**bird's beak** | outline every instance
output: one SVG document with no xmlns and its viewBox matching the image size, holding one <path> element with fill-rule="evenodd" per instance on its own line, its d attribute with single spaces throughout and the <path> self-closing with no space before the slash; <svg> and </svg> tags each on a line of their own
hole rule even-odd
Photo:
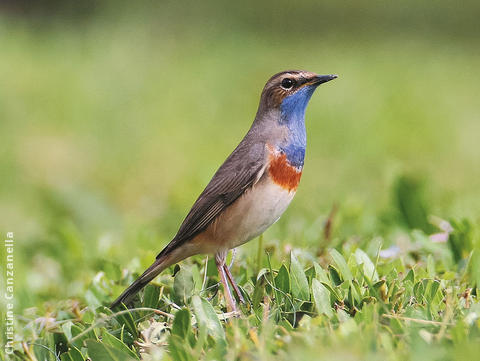
<svg viewBox="0 0 480 361">
<path fill-rule="evenodd" d="M 310 86 L 311 85 L 319 85 L 327 82 L 337 78 L 339 76 L 335 75 L 318 75 L 314 77 L 309 81 Z"/>
</svg>

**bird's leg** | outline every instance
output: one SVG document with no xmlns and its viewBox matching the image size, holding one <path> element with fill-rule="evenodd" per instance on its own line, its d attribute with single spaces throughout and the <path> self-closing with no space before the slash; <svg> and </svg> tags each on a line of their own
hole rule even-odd
<svg viewBox="0 0 480 361">
<path fill-rule="evenodd" d="M 224 253 L 222 252 L 215 255 L 216 266 L 220 276 L 220 280 L 224 288 L 224 292 L 227 304 L 227 312 L 233 312 L 237 313 L 236 303 L 232 296 L 228 283 L 225 271 L 225 260 L 226 252 Z"/>
<path fill-rule="evenodd" d="M 244 304 L 245 302 L 243 296 L 240 291 L 237 284 L 234 279 L 230 271 L 231 267 L 233 266 L 234 260 L 236 253 L 236 248 L 234 248 L 230 251 L 232 251 L 232 255 L 230 263 L 231 264 L 227 267 L 225 264 L 224 268 L 228 279 L 230 283 L 233 287 L 236 295 L 239 301 L 240 302 Z"/>
<path fill-rule="evenodd" d="M 229 269 L 225 263 L 224 266 L 224 270 L 229 281 L 232 286 L 237 297 L 240 303 L 244 304 L 245 302 L 245 301 Z"/>
</svg>

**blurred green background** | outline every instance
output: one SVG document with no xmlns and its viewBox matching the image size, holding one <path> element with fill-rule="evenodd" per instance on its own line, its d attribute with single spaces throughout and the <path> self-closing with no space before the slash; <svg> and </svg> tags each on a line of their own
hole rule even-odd
<svg viewBox="0 0 480 361">
<path fill-rule="evenodd" d="M 326 74 L 337 73 L 340 78 L 319 88 L 307 109 L 308 146 L 303 179 L 295 200 L 280 222 L 265 233 L 265 243 L 314 249 L 318 246 L 323 222 L 335 203 L 340 207 L 334 235 L 339 240 L 361 234 L 364 238 L 384 229 L 384 244 L 395 243 L 395 231 L 405 225 L 395 200 L 395 183 L 404 176 L 416 185 L 425 200 L 426 213 L 442 217 L 468 217 L 477 220 L 480 197 L 480 71 L 480 3 L 476 1 L 249 1 L 244 2 L 146 1 L 47 1 L 32 3 L 28 1 L 4 1 L 0 8 L 0 135 L 0 230 L 15 232 L 17 310 L 64 297 L 82 297 L 83 286 L 110 261 L 140 272 L 172 237 L 189 208 L 217 168 L 244 135 L 253 120 L 262 86 L 271 75 L 285 69 L 304 69 Z M 254 241 L 239 252 L 256 253 Z"/>
</svg>

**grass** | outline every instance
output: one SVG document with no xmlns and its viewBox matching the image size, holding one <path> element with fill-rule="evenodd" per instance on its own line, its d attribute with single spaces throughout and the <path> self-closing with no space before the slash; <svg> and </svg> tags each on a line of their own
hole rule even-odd
<svg viewBox="0 0 480 361">
<path fill-rule="evenodd" d="M 475 359 L 480 341 L 478 286 L 480 278 L 478 205 L 480 198 L 478 95 L 480 91 L 478 40 L 471 38 L 468 22 L 444 23 L 445 29 L 396 31 L 392 22 L 377 30 L 348 21 L 321 23 L 309 22 L 298 29 L 285 29 L 283 22 L 268 18 L 273 30 L 244 25 L 257 17 L 245 11 L 225 16 L 209 10 L 208 15 L 222 20 L 215 26 L 201 20 L 192 9 L 183 25 L 159 13 L 111 14 L 76 23 L 31 24 L 4 16 L 0 18 L 0 79 L 0 132 L 3 146 L 0 156 L 0 230 L 15 233 L 15 358 L 22 360 L 121 360 L 142 358 L 146 360 L 237 359 L 453 360 Z M 298 194 L 284 217 L 264 234 L 260 248 L 256 239 L 238 250 L 232 270 L 248 301 L 239 318 L 228 317 L 214 265 L 199 256 L 163 272 L 136 302 L 137 310 L 113 315 L 106 307 L 154 258 L 175 232 L 189 206 L 249 127 L 265 80 L 275 72 L 291 67 L 341 75 L 339 79 L 319 88 L 307 110 L 308 146 L 306 164 Z M 297 15 L 306 16 L 302 6 Z M 423 23 L 418 15 L 415 24 Z"/>
<path fill-rule="evenodd" d="M 152 284 L 147 287 L 133 309 L 113 312 L 104 306 L 133 279 L 134 275 L 113 264 L 104 266 L 104 271 L 98 273 L 87 287 L 80 302 L 73 300 L 57 302 L 28 311 L 21 321 L 27 339 L 17 345 L 17 360 L 56 360 L 55 353 L 62 360 L 136 360 L 260 359 L 271 360 L 341 358 L 355 360 L 371 359 L 388 360 L 465 360 L 475 358 L 480 340 L 480 304 L 477 299 L 477 288 L 471 286 L 479 281 L 480 259 L 478 251 L 471 251 L 472 226 L 469 222 L 450 223 L 448 230 L 436 234 L 449 234 L 449 243 L 439 243 L 419 230 L 404 235 L 404 250 L 383 250 L 381 241 L 351 239 L 337 249 L 331 248 L 318 256 L 298 249 L 290 250 L 270 249 L 259 272 L 255 272 L 255 263 L 243 258 L 236 262 L 233 269 L 247 302 L 241 306 L 241 316 L 237 318 L 227 313 L 213 262 L 197 257 L 165 272 Z"/>
</svg>

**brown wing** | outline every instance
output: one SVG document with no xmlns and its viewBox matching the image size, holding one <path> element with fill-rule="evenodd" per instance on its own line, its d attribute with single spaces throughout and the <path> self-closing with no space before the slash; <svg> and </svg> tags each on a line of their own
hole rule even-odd
<svg viewBox="0 0 480 361">
<path fill-rule="evenodd" d="M 193 205 L 190 211 L 181 225 L 175 237 L 160 253 L 157 257 L 158 258 L 168 253 L 204 230 L 219 214 L 239 197 L 259 179 L 263 173 L 266 164 L 265 147 L 264 143 L 249 144 L 248 140 L 244 139 L 217 171 L 210 182 Z"/>
</svg>

